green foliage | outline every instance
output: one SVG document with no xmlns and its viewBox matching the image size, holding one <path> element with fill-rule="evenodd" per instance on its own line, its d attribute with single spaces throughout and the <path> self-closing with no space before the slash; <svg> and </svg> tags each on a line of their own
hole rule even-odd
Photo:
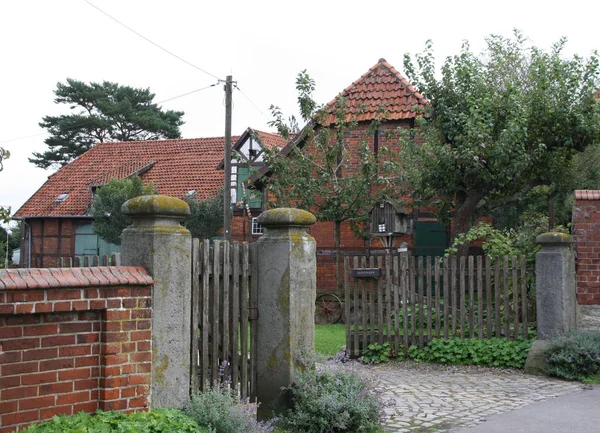
<svg viewBox="0 0 600 433">
<path fill-rule="evenodd" d="M 177 409 L 155 409 L 148 412 L 136 412 L 129 414 L 118 412 L 109 412 L 97 411 L 94 415 L 82 412 L 72 416 L 61 415 L 54 416 L 52 420 L 25 428 L 22 432 L 29 433 L 83 433 L 87 432 L 102 433 L 170 433 L 174 432 L 183 433 L 211 433 L 209 429 L 204 427 L 199 427 L 195 421 Z"/>
<path fill-rule="evenodd" d="M 193 237 L 203 239 L 212 238 L 219 235 L 219 231 L 223 226 L 224 218 L 223 213 L 224 209 L 223 200 L 223 194 L 221 189 L 216 196 L 205 200 L 198 200 L 193 197 L 186 200 L 190 208 L 191 214 L 185 219 L 184 224 L 186 228 L 190 231 Z"/>
<path fill-rule="evenodd" d="M 587 377 L 582 380 L 582 382 L 591 385 L 600 385 L 600 374 L 596 374 Z"/>
<path fill-rule="evenodd" d="M 0 147 L 0 171 L 4 170 L 3 169 L 3 163 L 2 161 L 9 158 L 10 156 L 10 152 L 2 147 Z"/>
<path fill-rule="evenodd" d="M 587 59 L 576 56 L 566 60 L 562 53 L 567 40 L 562 39 L 547 52 L 529 44 L 518 31 L 512 39 L 493 35 L 488 38 L 485 51 L 479 55 L 473 54 L 468 43 L 464 43 L 460 53 L 447 59 L 441 69 L 441 76 L 436 73 L 432 44 L 428 42 L 424 51 L 416 57 L 416 68 L 409 55 L 405 55 L 405 69 L 413 84 L 432 103 L 417 121 L 416 140 L 407 135 L 403 141 L 402 158 L 406 176 L 414 190 L 416 199 L 431 202 L 436 201 L 441 215 L 447 216 L 449 210 L 454 209 L 456 234 L 466 233 L 477 216 L 522 200 L 537 186 L 563 182 L 574 155 L 597 141 L 600 136 L 600 113 L 594 94 L 599 85 L 600 70 L 596 53 Z"/>
<path fill-rule="evenodd" d="M 386 362 L 393 356 L 392 346 L 388 341 L 383 343 L 375 343 L 369 344 L 363 352 L 363 357 L 362 362 L 366 364 L 377 364 L 381 363 Z"/>
<path fill-rule="evenodd" d="M 363 228 L 371 208 L 385 197 L 398 195 L 391 188 L 388 174 L 369 147 L 369 141 L 380 122 L 385 119 L 385 113 L 381 112 L 381 118 L 374 122 L 358 143 L 351 144 L 347 137 L 358 125 L 357 118 L 349 113 L 345 98 L 338 96 L 334 105 L 323 108 L 317 105 L 312 97 L 315 89 L 314 80 L 304 71 L 298 75 L 296 85 L 299 95 L 298 100 L 302 117 L 308 124 L 301 133 L 301 139 L 297 142 L 292 139 L 288 147 L 289 153 L 281 155 L 278 149 L 266 151 L 266 160 L 270 173 L 265 180 L 269 192 L 276 200 L 270 204 L 279 208 L 293 206 L 313 212 L 319 221 L 335 222 L 334 246 L 339 247 L 339 224 L 349 220 L 356 235 L 365 235 Z M 286 124 L 278 107 L 271 106 L 271 110 L 275 119 L 270 123 L 285 137 L 289 137 L 290 126 Z M 352 166 L 346 162 L 357 157 L 359 164 Z M 389 153 L 382 145 L 380 155 Z M 392 153 L 385 158 L 393 158 Z M 377 186 L 376 192 L 372 187 Z"/>
<path fill-rule="evenodd" d="M 459 234 L 454 239 L 452 244 L 446 251 L 446 256 L 457 254 L 461 245 L 468 245 L 473 242 L 482 239 L 483 241 L 482 247 L 486 255 L 495 259 L 507 256 L 526 256 L 529 264 L 534 263 L 535 254 L 540 248 L 536 241 L 536 237 L 541 234 L 548 231 L 548 218 L 542 215 L 530 212 L 526 212 L 521 215 L 521 222 L 518 228 L 509 228 L 499 229 L 494 227 L 487 223 L 480 222 L 471 227 L 468 232 Z M 552 228 L 553 231 L 568 232 L 567 228 L 560 226 Z"/>
<path fill-rule="evenodd" d="M 224 387 L 214 387 L 201 393 L 194 395 L 185 411 L 190 416 L 201 426 L 209 426 L 214 433 L 260 433 L 272 431 L 271 423 L 267 422 L 257 422 L 255 414 L 255 407 L 250 404 L 248 400 L 241 400 L 236 397 L 231 390 Z"/>
<path fill-rule="evenodd" d="M 181 134 L 179 128 L 184 123 L 181 119 L 184 113 L 170 110 L 164 111 L 156 104 L 152 102 L 155 96 L 148 88 L 140 89 L 109 82 L 97 83 L 92 82 L 88 84 L 80 81 L 68 78 L 66 83 L 57 83 L 55 103 L 69 105 L 73 114 L 54 116 L 45 116 L 39 126 L 48 130 L 51 135 L 44 141 L 50 149 L 42 153 L 34 153 L 29 161 L 39 167 L 46 168 L 58 165 L 63 166 L 92 147 L 98 142 L 147 140 L 165 138 L 179 138 Z"/>
<path fill-rule="evenodd" d="M 570 380 L 582 380 L 589 377 L 600 374 L 600 333 L 574 332 L 566 336 L 560 336 L 552 340 L 551 345 L 548 351 L 548 356 L 547 360 L 550 367 L 549 370 L 550 375 Z"/>
<path fill-rule="evenodd" d="M 121 206 L 128 200 L 138 196 L 156 194 L 153 184 L 144 185 L 142 179 L 136 176 L 120 180 L 111 179 L 107 185 L 98 188 L 97 192 L 91 207 L 90 213 L 94 219 L 92 227 L 95 232 L 106 241 L 120 246 L 121 241 L 120 236 L 122 231 L 128 226 L 132 224 L 131 218 L 121 213 Z"/>
<path fill-rule="evenodd" d="M 7 240 L 7 230 L 0 226 L 0 268 L 4 268 L 6 263 L 6 257 L 7 247 L 6 243 L 8 239 L 8 249 L 9 265 L 12 264 L 11 259 L 14 250 L 20 248 L 20 225 L 16 226 L 18 227 L 13 227 L 9 234 Z"/>
<path fill-rule="evenodd" d="M 497 338 L 483 339 L 468 339 L 451 338 L 447 339 L 435 339 L 431 341 L 422 349 L 417 346 L 411 346 L 408 352 L 409 356 L 417 361 L 446 364 L 483 365 L 487 366 L 523 368 L 530 348 L 533 341 L 520 339 L 514 340 Z"/>
<path fill-rule="evenodd" d="M 293 409 L 284 414 L 280 414 L 277 427 L 290 432 L 316 433 L 355 432 L 378 432 L 382 407 L 379 396 L 373 390 L 367 380 L 352 372 L 345 370 L 337 370 L 332 367 L 319 367 L 315 369 L 307 369 L 300 374 L 296 383 L 284 391 L 289 393 L 293 404 Z"/>
<path fill-rule="evenodd" d="M 5 223 L 9 223 L 11 219 L 10 215 L 11 213 L 11 208 L 9 207 L 0 206 L 0 222 Z M 3 169 L 3 163 L 2 161 L 9 158 L 10 156 L 10 152 L 1 147 L 0 148 L 0 173 Z"/>
</svg>

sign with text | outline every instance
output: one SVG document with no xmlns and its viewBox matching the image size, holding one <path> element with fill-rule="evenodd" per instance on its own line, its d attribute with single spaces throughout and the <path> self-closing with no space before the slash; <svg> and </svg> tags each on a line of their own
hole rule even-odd
<svg viewBox="0 0 600 433">
<path fill-rule="evenodd" d="M 382 275 L 382 269 L 380 268 L 356 268 L 352 269 L 352 276 L 355 278 L 380 278 Z"/>
</svg>

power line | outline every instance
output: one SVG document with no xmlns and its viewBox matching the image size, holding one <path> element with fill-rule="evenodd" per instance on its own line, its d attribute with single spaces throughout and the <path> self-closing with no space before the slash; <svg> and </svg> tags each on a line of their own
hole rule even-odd
<svg viewBox="0 0 600 433">
<path fill-rule="evenodd" d="M 159 104 L 170 101 L 202 91 L 215 86 L 219 84 L 221 81 L 220 79 L 218 82 L 205 87 L 188 92 L 160 101 L 156 102 L 156 104 Z M 17 141 L 25 139 L 50 134 L 47 132 L 41 132 L 43 133 L 34 134 L 0 141 L 0 144 L 10 142 Z M 85 126 L 94 122 L 95 121 L 91 120 L 73 126 L 67 129 L 74 129 L 79 128 Z"/>
<path fill-rule="evenodd" d="M 83 0 L 91 6 L 117 23 L 130 31 L 153 45 L 172 56 L 194 68 L 214 78 L 219 79 L 217 76 L 197 66 L 177 55 L 156 43 L 151 40 L 130 27 L 120 21 L 98 7 L 89 1 L 87 0 Z"/>
<path fill-rule="evenodd" d="M 179 95 L 171 98 L 156 102 L 159 104 L 190 95 L 191 94 L 196 93 L 209 88 L 215 86 L 219 84 L 221 80 L 220 79 L 217 83 L 198 89 Z"/>
<path fill-rule="evenodd" d="M 0 144 L 5 143 L 22 140 L 24 139 L 31 138 L 47 134 L 47 132 L 42 132 L 44 133 L 39 133 L 26 136 L 23 136 L 15 138 L 4 140 L 0 141 Z"/>
<path fill-rule="evenodd" d="M 253 101 L 241 90 L 237 84 L 235 86 L 236 89 L 240 91 L 240 92 L 263 116 L 264 117 L 268 120 L 271 120 Z"/>
</svg>

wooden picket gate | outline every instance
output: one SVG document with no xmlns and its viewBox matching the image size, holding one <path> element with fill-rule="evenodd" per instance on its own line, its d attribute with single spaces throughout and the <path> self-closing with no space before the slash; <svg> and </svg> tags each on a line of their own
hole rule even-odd
<svg viewBox="0 0 600 433">
<path fill-rule="evenodd" d="M 196 367 L 197 374 L 192 373 L 192 392 L 198 392 L 216 384 L 229 384 L 243 398 L 256 398 L 256 320 L 258 316 L 256 274 L 256 244 L 223 242 L 193 239 L 192 255 L 192 330 L 197 333 L 198 338 L 192 338 L 192 366 Z"/>
<path fill-rule="evenodd" d="M 535 299 L 529 298 L 528 289 L 533 283 L 533 274 L 526 269 L 525 257 L 507 257 L 497 260 L 482 256 L 472 257 L 415 257 L 402 253 L 400 256 L 368 257 L 345 257 L 345 290 L 346 346 L 351 355 L 360 356 L 367 344 L 390 342 L 396 353 L 402 350 L 407 351 L 411 345 L 424 346 L 431 338 L 479 338 L 504 337 L 509 338 L 528 337 L 528 329 L 535 317 Z M 381 277 L 372 279 L 370 270 L 381 270 Z"/>
<path fill-rule="evenodd" d="M 57 266 L 60 268 L 83 267 L 113 266 L 121 266 L 121 258 L 120 253 L 113 253 L 112 255 L 94 256 L 89 256 L 59 257 Z"/>
</svg>

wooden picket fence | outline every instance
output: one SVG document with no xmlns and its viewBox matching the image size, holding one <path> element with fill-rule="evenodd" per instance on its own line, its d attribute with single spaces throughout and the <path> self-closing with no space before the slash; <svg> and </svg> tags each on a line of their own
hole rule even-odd
<svg viewBox="0 0 600 433">
<path fill-rule="evenodd" d="M 256 272 L 256 244 L 223 242 L 194 239 L 192 251 L 192 329 L 199 337 L 192 339 L 192 366 L 196 366 L 197 374 L 192 374 L 192 391 L 197 392 L 217 384 L 226 384 L 238 392 L 242 398 L 256 398 L 256 352 L 257 330 L 255 321 L 258 317 Z"/>
<path fill-rule="evenodd" d="M 109 256 L 108 255 L 98 256 L 89 256 L 59 257 L 58 262 L 58 267 L 64 267 L 68 268 L 73 267 L 87 267 L 110 266 L 121 266 L 121 257 L 120 253 L 116 253 Z"/>
<path fill-rule="evenodd" d="M 534 306 L 535 300 L 530 298 L 528 289 L 533 283 L 533 274 L 527 271 L 525 257 L 504 257 L 501 261 L 482 256 L 456 257 L 417 257 L 401 254 L 400 256 L 370 257 L 345 257 L 345 292 L 346 346 L 353 356 L 360 356 L 367 344 L 390 342 L 396 352 L 405 351 L 412 345 L 424 346 L 430 339 L 455 337 L 462 338 L 520 337 L 527 338 L 529 327 L 535 315 Z M 367 278 L 353 277 L 353 269 L 364 269 L 377 268 L 382 270 L 382 278 Z"/>
</svg>

